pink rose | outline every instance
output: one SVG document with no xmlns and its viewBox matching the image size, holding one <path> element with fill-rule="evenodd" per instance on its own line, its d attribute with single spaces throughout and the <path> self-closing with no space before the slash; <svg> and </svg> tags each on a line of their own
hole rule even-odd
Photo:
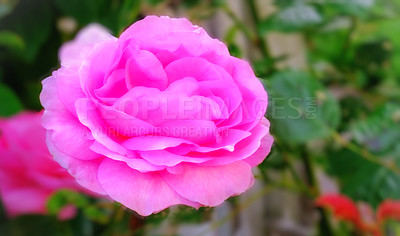
<svg viewBox="0 0 400 236">
<path fill-rule="evenodd" d="M 172 205 L 182 204 L 194 207 L 218 205 L 231 196 L 241 194 L 252 186 L 254 179 L 251 168 L 262 162 L 270 150 L 273 140 L 269 133 L 269 123 L 264 117 L 267 105 L 267 93 L 247 62 L 231 56 L 223 43 L 210 37 L 202 28 L 192 25 L 187 19 L 173 19 L 166 17 L 149 16 L 131 26 L 118 38 L 114 38 L 97 25 L 87 27 L 76 38 L 61 49 L 61 67 L 43 82 L 41 101 L 45 109 L 43 124 L 47 131 L 49 148 L 55 159 L 73 175 L 80 184 L 93 191 L 108 196 L 144 216 L 160 211 Z"/>
<path fill-rule="evenodd" d="M 25 112 L 8 119 L 0 119 L 0 196 L 7 212 L 10 217 L 26 214 L 45 214 L 47 201 L 57 190 L 64 189 L 78 190 L 80 187 L 72 177 L 56 162 L 52 158 L 46 146 L 46 132 L 41 123 L 42 113 Z M 70 207 L 67 207 L 68 211 L 63 209 L 60 213 L 59 217 L 63 219 L 72 217 L 75 213 Z"/>
</svg>

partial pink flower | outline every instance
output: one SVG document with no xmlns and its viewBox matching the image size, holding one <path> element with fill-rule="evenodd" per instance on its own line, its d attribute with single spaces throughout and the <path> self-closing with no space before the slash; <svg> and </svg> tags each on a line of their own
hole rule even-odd
<svg viewBox="0 0 400 236">
<path fill-rule="evenodd" d="M 47 214 L 46 207 L 47 201 L 57 190 L 64 189 L 77 190 L 81 189 L 74 179 L 58 163 L 54 161 L 46 146 L 46 132 L 41 123 L 42 112 L 24 112 L 13 117 L 0 119 L 0 196 L 5 208 L 7 214 L 11 217 L 27 214 Z M 71 208 L 68 214 L 62 214 L 61 219 L 73 217 Z"/>
<path fill-rule="evenodd" d="M 149 16 L 131 26 L 117 39 L 97 25 L 89 26 L 81 31 L 76 39 L 63 47 L 60 53 L 61 67 L 43 82 L 41 101 L 44 108 L 43 124 L 47 131 L 47 144 L 54 158 L 84 187 L 115 200 L 144 216 L 158 212 L 172 205 L 182 204 L 194 207 L 218 205 L 231 196 L 241 194 L 252 186 L 254 179 L 251 168 L 262 162 L 270 151 L 273 140 L 269 133 L 269 121 L 264 118 L 268 100 L 267 93 L 247 62 L 231 56 L 223 43 L 210 37 L 201 27 L 195 26 L 185 19 L 173 19 L 166 17 Z"/>
</svg>

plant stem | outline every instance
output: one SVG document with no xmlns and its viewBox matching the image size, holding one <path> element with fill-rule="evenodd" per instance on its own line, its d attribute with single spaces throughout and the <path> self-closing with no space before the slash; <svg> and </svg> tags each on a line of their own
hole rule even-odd
<svg viewBox="0 0 400 236">
<path fill-rule="evenodd" d="M 312 198 L 316 197 L 315 196 L 315 193 L 312 192 L 306 184 L 304 184 L 304 180 L 303 182 L 300 177 L 297 173 L 292 163 L 287 154 L 283 153 L 282 156 L 289 170 L 289 171 L 297 185 L 301 187 L 300 188 L 303 192 L 303 193 Z"/>
<path fill-rule="evenodd" d="M 357 18 L 353 16 L 354 17 L 350 17 L 351 24 L 346 36 L 345 40 L 343 44 L 342 50 L 342 54 L 340 55 L 348 55 L 348 53 L 351 43 L 352 37 L 357 26 Z"/>
<path fill-rule="evenodd" d="M 242 31 L 249 41 L 254 41 L 255 37 L 254 35 L 248 28 L 235 14 L 229 6 L 228 4 L 224 4 L 222 8 L 228 16 L 235 24 Z"/>
<path fill-rule="evenodd" d="M 259 171 L 261 175 L 262 179 L 265 183 L 269 182 L 269 178 L 263 169 L 259 166 L 258 167 Z"/>
<path fill-rule="evenodd" d="M 317 185 L 317 182 L 315 178 L 314 168 L 305 147 L 303 146 L 301 146 L 301 156 L 305 170 L 307 179 L 307 183 L 310 187 L 315 188 L 312 190 L 319 193 L 319 189 Z"/>
<path fill-rule="evenodd" d="M 322 208 L 318 208 L 318 210 L 320 214 L 319 229 L 320 235 L 325 236 L 334 236 L 334 232 L 330 224 L 329 219 L 329 218 L 326 211 Z"/>
<path fill-rule="evenodd" d="M 267 45 L 262 34 L 260 33 L 259 29 L 260 19 L 255 2 L 255 0 L 248 0 L 249 8 L 256 28 L 255 30 L 256 36 L 255 38 L 256 42 L 255 42 L 258 47 L 260 48 L 261 52 L 266 59 L 272 59 Z"/>
<path fill-rule="evenodd" d="M 4 207 L 1 201 L 0 202 L 0 222 L 5 222 L 7 219 Z"/>
<path fill-rule="evenodd" d="M 307 180 L 307 182 L 310 188 L 311 194 L 312 192 L 315 196 L 319 196 L 320 192 L 318 185 L 318 183 L 315 176 L 315 170 L 312 162 L 304 146 L 300 147 L 301 152 L 301 156 L 305 169 Z M 320 235 L 327 236 L 334 236 L 334 232 L 329 222 L 329 219 L 327 214 L 324 209 L 320 208 L 318 208 L 321 217 L 319 223 L 319 231 Z"/>
<path fill-rule="evenodd" d="M 400 174 L 400 169 L 395 165 L 388 164 L 383 162 L 379 161 L 379 157 L 371 153 L 367 150 L 360 147 L 353 143 L 346 141 L 348 140 L 343 139 L 341 135 L 335 131 L 332 131 L 332 136 L 336 142 L 340 144 L 342 146 L 358 154 L 363 158 L 368 161 L 384 167 L 391 171 L 395 173 Z"/>
</svg>

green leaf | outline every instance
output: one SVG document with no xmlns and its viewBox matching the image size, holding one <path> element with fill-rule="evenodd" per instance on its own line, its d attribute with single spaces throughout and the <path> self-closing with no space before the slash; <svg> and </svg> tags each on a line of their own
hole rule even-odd
<svg viewBox="0 0 400 236">
<path fill-rule="evenodd" d="M 385 230 L 386 235 L 400 235 L 400 222 L 398 220 L 394 219 L 389 219 L 384 223 L 383 227 Z"/>
<path fill-rule="evenodd" d="M 187 8 L 192 8 L 198 5 L 203 1 L 199 0 L 183 0 L 182 3 L 183 6 Z"/>
<path fill-rule="evenodd" d="M 146 217 L 146 224 L 160 225 L 169 215 L 170 210 L 168 208 L 158 213 L 150 215 L 151 216 Z"/>
<path fill-rule="evenodd" d="M 136 19 L 139 13 L 142 0 L 117 0 L 113 1 L 103 0 L 71 0 L 67 1 L 59 0 L 54 0 L 57 7 L 62 13 L 77 20 L 80 25 L 83 26 L 93 22 L 97 22 L 103 25 L 115 33 L 120 33 Z"/>
<path fill-rule="evenodd" d="M 392 55 L 392 50 L 393 46 L 390 40 L 383 38 L 370 41 L 364 42 L 359 45 L 355 51 L 355 64 L 359 69 L 365 73 L 365 81 L 361 84 L 366 88 L 370 88 L 375 86 L 383 82 L 385 78 L 385 72 L 389 69 L 391 65 Z"/>
<path fill-rule="evenodd" d="M 375 0 L 334 0 L 336 1 L 325 0 L 325 3 L 322 4 L 326 6 L 331 8 L 338 13 L 342 13 L 343 14 L 359 16 L 360 17 L 365 16 L 374 5 L 375 4 Z"/>
<path fill-rule="evenodd" d="M 23 53 L 17 54 L 22 58 L 28 62 L 32 62 L 50 34 L 52 23 L 52 12 L 47 0 L 23 0 L 17 5 L 12 13 L 3 18 L 0 22 L 0 31 L 11 31 L 22 38 L 25 45 Z M 18 37 L 8 34 L 7 38 L 12 37 L 18 41 L 14 42 L 21 47 L 21 40 L 17 39 Z"/>
<path fill-rule="evenodd" d="M 69 220 L 70 226 L 72 228 L 74 236 L 88 236 L 99 235 L 94 233 L 95 224 L 89 219 L 88 218 L 82 211 L 78 211 L 76 216 L 73 219 Z M 104 235 L 106 234 L 102 234 L 100 235 Z"/>
<path fill-rule="evenodd" d="M 0 116 L 9 116 L 13 115 L 17 113 L 23 109 L 23 107 L 17 96 L 15 94 L 11 89 L 5 86 L 0 84 Z"/>
<path fill-rule="evenodd" d="M 340 100 L 340 104 L 342 117 L 342 122 L 340 127 L 339 130 L 350 130 L 349 126 L 351 126 L 354 122 L 355 121 L 365 116 L 365 114 L 369 112 L 368 108 L 362 99 L 358 97 L 348 96 L 346 97 L 345 97 Z"/>
<path fill-rule="evenodd" d="M 100 4 L 96 4 L 96 0 L 67 0 L 69 1 L 61 0 L 54 0 L 54 2 L 57 8 L 64 14 L 71 17 L 75 18 L 80 24 L 85 25 L 90 23 L 94 21 L 97 17 L 97 12 Z"/>
<path fill-rule="evenodd" d="M 342 192 L 346 195 L 357 201 L 365 201 L 375 206 L 376 206 L 385 199 L 390 198 L 400 198 L 400 176 L 387 168 L 365 159 L 358 154 L 348 150 L 340 150 L 329 153 L 328 160 L 330 165 L 329 170 L 330 174 L 338 177 Z"/>
<path fill-rule="evenodd" d="M 323 20 L 321 15 L 319 13 L 313 6 L 304 4 L 294 4 L 294 5 L 284 8 L 262 22 L 259 26 L 260 32 L 264 33 L 268 31 L 285 31 L 283 32 L 292 31 L 297 31 L 313 26 L 320 24 Z"/>
<path fill-rule="evenodd" d="M 283 171 L 286 167 L 287 169 L 287 164 L 282 155 L 282 154 L 276 146 L 273 146 L 271 152 L 267 157 L 258 167 L 259 168 L 262 170 L 266 171 L 270 171 L 267 169 L 274 169 L 279 171 Z"/>
<path fill-rule="evenodd" d="M 242 52 L 240 48 L 237 44 L 231 43 L 232 44 L 228 44 L 228 49 L 231 55 L 235 57 L 241 58 L 242 56 Z"/>
<path fill-rule="evenodd" d="M 101 224 L 104 224 L 110 221 L 111 216 L 112 216 L 111 211 L 107 211 L 107 209 L 102 209 L 96 206 L 92 205 L 93 206 L 87 206 L 83 208 L 83 211 L 86 217 L 95 222 L 97 222 Z"/>
<path fill-rule="evenodd" d="M 321 61 L 330 65 L 340 68 L 346 66 L 353 65 L 354 60 L 353 56 L 354 52 L 352 47 L 347 50 L 344 49 L 344 43 L 346 42 L 348 35 L 348 28 L 341 28 L 339 29 L 331 30 L 319 32 L 312 35 L 312 50 L 309 51 L 310 58 L 314 61 Z"/>
<path fill-rule="evenodd" d="M 197 210 L 191 207 L 181 206 L 180 206 L 177 211 L 172 214 L 171 218 L 171 222 L 175 224 L 184 223 L 201 223 L 207 221 L 210 217 L 213 210 L 212 208 L 202 207 Z"/>
<path fill-rule="evenodd" d="M 89 200 L 86 196 L 76 192 L 69 190 L 59 190 L 59 191 L 52 195 L 48 201 L 47 202 L 47 208 L 50 214 L 58 214 L 61 209 L 66 206 L 71 204 L 78 207 L 84 207 L 88 205 L 89 204 Z"/>
<path fill-rule="evenodd" d="M 372 21 L 365 25 L 361 35 L 358 36 L 360 41 L 364 40 L 369 43 L 377 42 L 381 41 L 381 43 L 378 48 L 374 49 L 373 54 L 377 54 L 377 58 L 382 58 L 378 62 L 385 58 L 390 67 L 390 71 L 394 72 L 396 77 L 400 77 L 400 54 L 396 52 L 400 46 L 400 37 L 398 37 L 400 33 L 400 27 L 398 27 L 398 22 L 392 18 L 376 21 Z M 372 54 L 368 56 L 369 61 L 375 61 L 370 57 Z M 360 59 L 361 57 L 364 55 L 360 55 Z M 364 39 L 369 39 L 367 41 Z M 383 66 L 379 68 L 384 68 Z M 362 48 L 359 49 L 362 50 Z M 363 53 L 366 54 L 366 52 Z"/>
<path fill-rule="evenodd" d="M 6 236 L 44 236 L 42 235 L 51 236 L 67 236 L 71 235 L 71 230 L 68 226 L 67 222 L 59 222 L 56 217 L 52 216 L 32 215 L 25 215 L 16 218 L 12 220 L 7 221 L 4 225 L 0 223 L 0 234 Z"/>
<path fill-rule="evenodd" d="M 371 114 L 366 118 L 360 121 L 354 122 L 351 126 L 351 131 L 357 143 L 366 147 L 371 151 L 380 155 L 381 156 L 386 156 L 394 158 L 396 157 L 400 157 L 400 144 L 398 141 L 400 138 L 400 105 L 392 103 L 386 103 Z"/>
<path fill-rule="evenodd" d="M 278 0 L 274 0 L 274 5 L 280 8 L 286 8 L 292 6 L 296 4 L 306 3 L 308 1 L 306 0 L 284 0 L 286 1 Z"/>
<path fill-rule="evenodd" d="M 224 5 L 225 3 L 226 5 L 226 0 L 211 0 L 211 6 L 214 7 L 220 7 Z"/>
<path fill-rule="evenodd" d="M 124 29 L 128 26 L 132 24 L 137 17 L 139 13 L 140 9 L 141 1 L 135 0 L 126 0 L 122 3 L 120 11 L 118 15 L 119 19 L 119 31 L 123 30 Z"/>
<path fill-rule="evenodd" d="M 267 114 L 271 122 L 272 132 L 278 139 L 288 143 L 301 144 L 313 139 L 324 138 L 330 135 L 331 130 L 338 126 L 340 119 L 340 112 L 338 103 L 328 91 L 314 78 L 304 72 L 290 71 L 276 73 L 270 79 L 269 91 L 270 101 Z"/>
<path fill-rule="evenodd" d="M 0 202 L 0 222 L 1 222 L 5 221 L 7 217 L 6 218 L 6 213 L 3 205 L 1 201 Z"/>
<path fill-rule="evenodd" d="M 367 67 L 383 67 L 385 62 L 391 59 L 392 49 L 392 43 L 387 39 L 378 39 L 372 41 L 364 42 L 359 45 L 356 50 L 356 56 L 357 64 L 362 68 L 371 69 Z"/>
<path fill-rule="evenodd" d="M 23 38 L 19 35 L 11 31 L 9 31 L 3 30 L 5 31 L 0 31 L 0 47 L 5 47 L 14 52 L 17 54 L 21 54 L 24 50 L 25 48 L 25 44 Z"/>
<path fill-rule="evenodd" d="M 146 0 L 146 2 L 152 6 L 155 6 L 165 1 L 163 0 Z"/>
</svg>

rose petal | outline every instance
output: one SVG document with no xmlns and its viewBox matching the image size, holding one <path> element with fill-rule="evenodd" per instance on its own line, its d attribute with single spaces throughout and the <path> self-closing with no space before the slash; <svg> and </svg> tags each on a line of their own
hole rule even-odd
<svg viewBox="0 0 400 236">
<path fill-rule="evenodd" d="M 128 155 L 127 149 L 120 144 L 116 139 L 119 138 L 112 134 L 114 133 L 108 132 L 107 126 L 105 122 L 102 118 L 98 110 L 98 105 L 94 104 L 91 99 L 80 99 L 76 101 L 75 105 L 77 112 L 78 117 L 80 122 L 88 128 L 89 128 L 94 139 L 109 149 L 113 151 L 124 155 Z"/>
<path fill-rule="evenodd" d="M 89 148 L 93 141 L 88 138 L 90 134 L 89 130 L 81 124 L 79 122 L 64 106 L 59 99 L 57 92 L 58 90 L 56 83 L 56 78 L 50 77 L 42 81 L 43 89 L 40 98 L 41 102 L 45 109 L 42 119 L 42 124 L 47 130 L 51 130 L 51 138 L 59 150 L 67 154 L 72 157 L 87 160 L 95 159 L 99 157 L 96 153 L 92 152 Z"/>
<path fill-rule="evenodd" d="M 66 67 L 73 66 L 79 66 L 86 53 L 90 50 L 90 46 L 94 44 L 102 41 L 115 39 L 109 32 L 106 28 L 98 24 L 90 24 L 84 28 L 79 32 L 74 40 L 64 43 L 60 49 L 59 54 L 62 66 Z"/>
<path fill-rule="evenodd" d="M 122 69 L 118 69 L 113 71 L 110 76 L 107 77 L 106 81 L 103 86 L 99 88 L 94 90 L 94 95 L 106 104 L 111 105 L 113 105 L 115 101 L 126 93 L 128 92 L 128 88 L 126 87 L 125 78 L 125 70 Z"/>
<path fill-rule="evenodd" d="M 183 78 L 175 81 L 169 84 L 169 85 L 166 91 L 177 94 L 183 94 L 188 96 L 199 95 L 199 84 L 197 80 L 191 77 L 185 77 Z"/>
<path fill-rule="evenodd" d="M 153 151 L 148 151 L 140 152 L 140 156 L 142 157 L 149 162 L 156 165 L 161 165 L 171 167 L 183 162 L 192 163 L 202 163 L 211 159 L 211 158 L 204 157 L 200 158 L 193 158 L 185 156 L 174 154 L 165 150 L 157 150 Z"/>
<path fill-rule="evenodd" d="M 253 180 L 253 175 L 251 171 L 251 167 L 246 163 L 241 161 L 221 166 L 211 166 L 203 167 L 192 164 L 180 164 L 184 167 L 182 173 L 177 174 L 173 174 L 166 172 L 161 173 L 163 179 L 167 182 L 169 186 L 182 196 L 192 201 L 200 203 L 207 206 L 215 206 L 220 204 L 229 197 L 242 193 L 251 187 Z"/>
<path fill-rule="evenodd" d="M 0 190 L 1 197 L 7 212 L 10 217 L 14 217 L 18 215 L 25 214 L 46 214 L 46 201 L 48 198 L 50 193 L 48 190 L 37 188 L 32 187 L 30 188 L 8 189 L 9 190 L 2 189 Z M 29 197 L 29 200 L 26 198 Z"/>
<path fill-rule="evenodd" d="M 189 55 L 198 56 L 206 53 L 209 51 L 214 51 L 223 55 L 228 56 L 229 52 L 226 46 L 221 42 L 219 40 L 213 39 L 200 27 L 192 25 L 188 20 L 183 18 L 177 19 L 164 16 L 159 17 L 155 16 L 147 16 L 145 19 L 137 22 L 124 31 L 121 35 L 119 39 L 121 43 L 125 41 L 132 41 L 141 48 L 155 52 L 157 51 L 166 50 L 172 52 L 177 51 L 180 47 L 185 49 L 191 54 Z"/>
<path fill-rule="evenodd" d="M 157 133 L 157 127 L 154 126 L 144 121 L 118 110 L 113 107 L 106 106 L 99 103 L 99 111 L 103 120 L 108 124 L 107 129 L 111 132 L 115 132 L 122 135 L 126 137 L 131 137 L 144 135 L 153 134 Z"/>
<path fill-rule="evenodd" d="M 227 129 L 229 130 L 222 131 L 220 135 L 221 135 L 214 144 L 201 146 L 194 149 L 194 151 L 201 152 L 208 152 L 215 151 L 220 149 L 224 149 L 231 152 L 235 150 L 235 145 L 242 140 L 250 136 L 251 134 L 250 132 L 246 131 L 239 130 L 233 129 Z"/>
<path fill-rule="evenodd" d="M 125 162 L 127 165 L 133 169 L 137 170 L 144 173 L 144 172 L 157 171 L 162 170 L 166 168 L 165 166 L 155 165 L 154 165 L 143 159 L 138 155 L 134 157 L 128 157 L 124 155 L 119 154 L 108 149 L 101 144 L 97 142 L 94 142 L 94 143 L 91 147 L 92 150 L 109 158 L 114 160 L 121 161 Z"/>
<path fill-rule="evenodd" d="M 76 68 L 61 68 L 53 73 L 52 76 L 52 80 L 55 80 L 55 86 L 57 86 L 57 94 L 60 101 L 70 113 L 76 116 L 76 112 L 75 108 L 74 103 L 77 99 L 86 97 L 82 90 L 79 78 L 78 69 Z M 45 81 L 41 82 L 44 83 Z"/>
<path fill-rule="evenodd" d="M 214 122 L 206 120 L 172 120 L 166 122 L 159 126 L 161 130 L 161 135 L 165 136 L 181 138 L 192 142 L 200 145 L 204 143 L 211 143 L 215 142 L 217 133 L 217 128 L 214 123 Z"/>
<path fill-rule="evenodd" d="M 155 56 L 151 53 L 147 51 L 143 50 L 138 50 L 133 53 L 130 59 L 128 59 L 126 66 L 125 75 L 127 87 L 129 89 L 139 86 L 153 87 L 162 90 L 164 90 L 167 86 L 168 81 L 167 76 L 162 65 Z"/>
<path fill-rule="evenodd" d="M 239 88 L 234 82 L 231 76 L 224 69 L 217 65 L 211 63 L 205 59 L 196 57 L 185 57 L 171 62 L 165 69 L 170 83 L 176 81 L 189 77 L 194 78 L 199 82 L 199 87 L 203 90 L 200 90 L 204 93 L 205 89 L 209 90 L 209 94 L 200 94 L 208 97 L 215 96 L 220 97 L 224 103 L 224 107 L 230 115 L 241 103 L 242 99 Z"/>
<path fill-rule="evenodd" d="M 218 104 L 210 98 L 202 96 L 191 96 L 189 97 L 184 94 L 178 94 L 167 91 L 160 91 L 157 89 L 140 86 L 132 89 L 115 103 L 113 107 L 130 116 L 135 117 L 148 123 L 154 126 L 161 126 L 165 123 L 172 121 L 182 120 L 210 120 L 214 119 L 215 115 L 220 113 Z"/>
<path fill-rule="evenodd" d="M 205 155 L 209 157 L 214 157 L 213 160 L 202 163 L 202 165 L 211 165 L 209 166 L 218 165 L 222 165 L 227 164 L 241 160 L 243 160 L 249 157 L 254 154 L 260 149 L 261 143 L 262 138 L 266 136 L 269 132 L 269 128 L 262 124 L 258 124 L 254 129 L 250 131 L 251 135 L 243 139 L 235 145 L 235 150 L 233 152 L 222 149 L 216 151 L 205 153 L 191 154 L 191 156 L 203 156 Z"/>
<path fill-rule="evenodd" d="M 112 64 L 112 60 L 115 55 L 117 44 L 117 39 L 111 40 L 103 41 L 93 46 L 88 54 L 84 59 L 81 64 L 79 68 L 79 75 L 81 87 L 85 93 L 86 97 L 96 98 L 94 90 L 101 88 L 104 84 L 104 79 L 107 75 L 108 69 Z"/>
<path fill-rule="evenodd" d="M 57 149 L 54 144 L 50 137 L 51 134 L 47 134 L 47 144 L 50 152 L 54 158 L 62 167 L 67 169 L 70 174 L 74 177 L 79 184 L 86 188 L 95 193 L 101 194 L 105 194 L 105 193 L 100 184 L 97 177 L 98 169 L 101 162 L 102 158 L 91 160 L 83 161 L 69 156 Z"/>
<path fill-rule="evenodd" d="M 142 215 L 147 216 L 153 213 L 156 213 L 172 205 L 183 204 L 195 207 L 198 207 L 199 205 L 180 196 L 168 186 L 158 173 L 141 173 L 128 167 L 125 163 L 111 160 L 109 159 L 105 159 L 100 166 L 99 173 L 99 179 L 104 189 L 110 197 Z"/>
<path fill-rule="evenodd" d="M 135 137 L 128 139 L 122 143 L 123 146 L 131 150 L 142 151 L 158 150 L 162 150 L 167 148 L 170 147 L 175 147 L 181 144 L 188 144 L 195 145 L 194 143 L 183 139 L 170 137 L 156 136 L 141 136 L 139 137 Z"/>
<path fill-rule="evenodd" d="M 248 62 L 237 58 L 232 57 L 232 61 L 234 64 L 234 69 L 232 75 L 237 84 L 239 88 L 243 98 L 242 107 L 242 124 L 235 127 L 236 129 L 250 130 L 256 126 L 265 114 L 268 104 L 268 96 L 262 84 L 255 75 Z"/>
<path fill-rule="evenodd" d="M 266 157 L 270 152 L 271 150 L 272 145 L 274 141 L 273 137 L 271 136 L 269 132 L 261 139 L 261 141 L 260 146 L 258 150 L 249 157 L 243 160 L 245 161 L 253 167 L 254 167 L 260 164 Z M 263 117 L 262 124 L 269 128 L 270 125 L 268 119 L 264 118 Z"/>
</svg>

